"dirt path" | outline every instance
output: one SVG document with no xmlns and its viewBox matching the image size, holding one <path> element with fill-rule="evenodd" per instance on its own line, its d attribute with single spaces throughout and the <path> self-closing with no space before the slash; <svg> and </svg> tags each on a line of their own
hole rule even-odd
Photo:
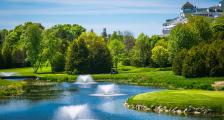
<svg viewBox="0 0 224 120">
<path fill-rule="evenodd" d="M 213 84 L 211 85 L 216 89 L 214 90 L 219 90 L 223 88 L 224 88 L 224 81 L 220 81 L 216 82 Z"/>
</svg>

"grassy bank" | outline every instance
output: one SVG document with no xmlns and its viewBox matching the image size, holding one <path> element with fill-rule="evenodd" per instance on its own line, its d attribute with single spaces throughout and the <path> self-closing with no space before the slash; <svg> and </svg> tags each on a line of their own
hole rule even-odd
<svg viewBox="0 0 224 120">
<path fill-rule="evenodd" d="M 25 84 L 25 82 L 10 81 L 6 80 L 0 80 L 0 97 L 3 96 L 15 96 L 21 94 L 23 91 L 23 87 Z"/>
<path fill-rule="evenodd" d="M 219 81 L 223 81 L 224 77 L 214 77 L 192 78 L 187 78 L 180 76 L 174 75 L 170 68 L 138 68 L 130 66 L 120 66 L 119 69 L 119 74 L 112 75 L 110 74 L 96 74 L 92 75 L 95 80 L 97 81 L 110 82 L 114 82 L 124 84 L 131 84 L 145 86 L 155 86 L 173 89 L 181 88 L 182 89 L 196 89 L 211 90 L 215 89 L 211 86 L 214 82 Z M 69 75 L 63 72 L 57 73 L 52 73 L 50 72 L 50 68 L 46 68 L 39 70 L 37 74 L 34 74 L 32 68 L 18 68 L 16 69 L 6 69 L 0 70 L 0 72 L 17 72 L 19 76 L 20 75 L 32 75 L 40 77 L 44 80 L 61 82 L 65 81 L 69 82 L 73 82 L 75 81 L 77 76 L 75 75 Z"/>
<path fill-rule="evenodd" d="M 179 110 L 179 113 L 187 112 L 187 110 L 191 109 L 190 113 L 191 112 L 197 113 L 199 114 L 204 110 L 210 110 L 206 112 L 224 114 L 224 103 L 223 105 L 224 97 L 224 92 L 220 91 L 212 91 L 192 90 L 166 90 L 168 91 L 153 92 L 141 94 L 132 97 L 127 100 L 128 105 L 129 105 L 133 106 L 130 108 L 136 109 L 132 107 L 135 105 L 141 105 L 146 107 L 156 112 L 178 112 Z M 144 107 L 143 108 L 144 111 Z"/>
</svg>

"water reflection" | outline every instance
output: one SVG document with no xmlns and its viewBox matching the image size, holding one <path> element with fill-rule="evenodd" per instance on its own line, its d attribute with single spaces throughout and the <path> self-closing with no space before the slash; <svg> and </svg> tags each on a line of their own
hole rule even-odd
<svg viewBox="0 0 224 120">
<path fill-rule="evenodd" d="M 11 112 L 20 111 L 21 111 L 29 109 L 30 104 L 28 100 L 18 100 L 14 99 L 10 100 L 6 99 L 5 100 L 1 100 L 0 103 L 0 108 L 3 110 L 0 110 L 1 115 L 3 113 Z"/>
<path fill-rule="evenodd" d="M 25 89 L 24 94 L 23 93 L 20 97 L 27 99 L 29 99 L 35 101 L 41 100 L 54 99 L 58 98 L 62 95 L 68 96 L 70 95 L 69 92 L 65 92 L 68 91 L 77 91 L 77 88 L 74 86 L 72 86 L 67 83 L 57 84 L 59 83 L 52 83 L 46 82 L 28 81 L 27 86 L 26 85 L 24 89 Z"/>
<path fill-rule="evenodd" d="M 86 120 L 95 119 L 90 110 L 88 105 L 86 104 L 82 105 L 73 105 L 60 107 L 56 113 L 55 112 L 55 116 L 54 120 Z"/>
<path fill-rule="evenodd" d="M 35 82 L 30 82 L 25 90 L 25 94 L 19 97 L 9 98 L 11 99 L 0 100 L 0 120 L 73 120 L 82 119 L 114 120 L 163 120 L 208 120 L 214 118 L 206 118 L 186 116 L 174 116 L 165 114 L 147 113 L 126 109 L 123 104 L 125 100 L 131 96 L 136 94 L 158 90 L 144 87 L 131 86 L 127 85 L 119 85 L 115 86 L 108 83 L 100 83 L 91 85 L 91 87 L 87 89 L 80 88 L 79 85 L 72 83 L 64 83 L 56 84 L 58 83 Z M 105 90 L 106 92 L 101 94 L 114 94 L 121 93 L 126 95 L 121 96 L 99 97 L 93 96 L 89 96 L 97 92 L 100 85 L 101 90 Z"/>
</svg>

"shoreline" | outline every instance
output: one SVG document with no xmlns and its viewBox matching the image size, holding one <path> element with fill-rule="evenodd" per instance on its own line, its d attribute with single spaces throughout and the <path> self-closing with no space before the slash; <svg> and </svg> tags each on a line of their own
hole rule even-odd
<svg viewBox="0 0 224 120">
<path fill-rule="evenodd" d="M 185 116 L 189 115 L 194 116 L 220 116 L 224 117 L 224 113 L 215 113 L 213 110 L 205 108 L 206 107 L 198 107 L 188 106 L 187 108 L 183 109 L 177 107 L 169 108 L 165 106 L 160 105 L 158 106 L 151 105 L 150 107 L 144 105 L 138 104 L 128 104 L 127 100 L 124 104 L 124 106 L 128 109 L 130 109 L 142 112 L 152 112 L 160 114 L 160 113 L 165 114 L 181 115 L 185 115 Z"/>
</svg>

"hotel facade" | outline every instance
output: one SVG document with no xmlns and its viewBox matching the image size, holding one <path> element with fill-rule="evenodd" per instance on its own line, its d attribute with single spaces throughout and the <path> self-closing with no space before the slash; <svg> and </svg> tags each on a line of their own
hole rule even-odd
<svg viewBox="0 0 224 120">
<path fill-rule="evenodd" d="M 215 6 L 212 6 L 208 8 L 199 8 L 195 6 L 189 2 L 187 2 L 182 6 L 180 15 L 178 17 L 171 19 L 167 19 L 165 23 L 163 25 L 163 29 L 162 31 L 164 36 L 169 35 L 170 31 L 178 24 L 183 23 L 187 23 L 187 16 L 202 16 L 214 18 L 221 16 L 224 11 L 224 0 L 223 0 L 221 1 L 220 1 L 219 5 Z"/>
</svg>

